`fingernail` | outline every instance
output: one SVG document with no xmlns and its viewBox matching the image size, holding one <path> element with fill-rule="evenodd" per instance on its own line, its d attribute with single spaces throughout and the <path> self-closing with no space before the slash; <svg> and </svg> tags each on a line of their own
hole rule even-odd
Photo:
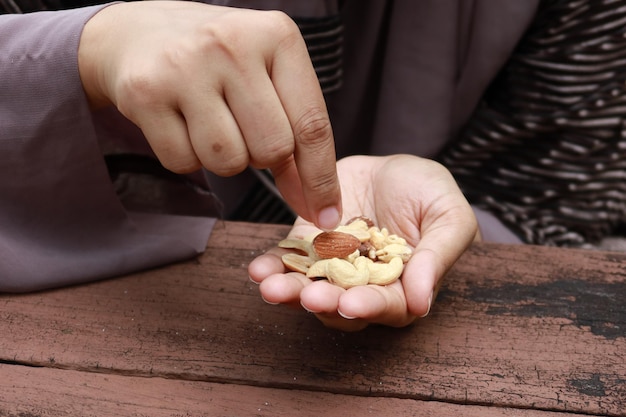
<svg viewBox="0 0 626 417">
<path fill-rule="evenodd" d="M 318 218 L 318 223 L 319 227 L 323 230 L 331 230 L 337 227 L 341 219 L 338 209 L 335 207 L 328 207 L 320 211 Z"/>
<path fill-rule="evenodd" d="M 254 280 L 253 280 L 251 276 L 249 276 L 249 280 L 253 283 L 259 285 L 259 282 L 257 282 Z"/>
<path fill-rule="evenodd" d="M 277 305 L 280 303 L 272 302 L 271 302 L 267 300 L 262 296 L 261 297 L 265 303 L 269 304 L 270 305 Z"/>
<path fill-rule="evenodd" d="M 312 310 L 306 307 L 306 306 L 301 303 L 302 308 L 306 311 L 310 313 L 317 314 L 315 313 L 319 313 L 317 312 Z"/>
<path fill-rule="evenodd" d="M 427 311 L 424 315 L 420 316 L 423 318 L 426 317 L 429 313 L 431 308 L 433 296 L 433 292 L 431 290 L 431 293 L 428 299 L 428 307 Z"/>
<path fill-rule="evenodd" d="M 343 313 L 339 310 L 337 310 L 338 314 L 345 319 L 352 320 L 356 319 L 356 317 L 349 316 Z"/>
</svg>

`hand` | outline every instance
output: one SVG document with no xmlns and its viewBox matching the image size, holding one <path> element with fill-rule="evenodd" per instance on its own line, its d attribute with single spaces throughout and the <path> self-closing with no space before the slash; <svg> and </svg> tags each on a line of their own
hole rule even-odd
<svg viewBox="0 0 626 417">
<path fill-rule="evenodd" d="M 478 235 L 477 223 L 471 208 L 448 171 L 437 162 L 408 155 L 382 157 L 352 156 L 339 161 L 338 166 L 344 204 L 344 221 L 362 215 L 371 218 L 378 227 L 387 227 L 390 232 L 405 238 L 415 250 L 405 267 L 401 280 L 387 286 L 368 285 L 355 287 L 345 290 L 324 280 L 313 281 L 302 274 L 293 272 L 286 273 L 279 256 L 286 251 L 275 247 L 249 264 L 249 273 L 252 280 L 260 284 L 261 295 L 267 302 L 301 306 L 314 313 L 327 326 L 349 331 L 359 330 L 372 323 L 398 327 L 409 325 L 417 318 L 428 314 L 444 275 Z M 317 230 L 312 224 L 299 218 L 290 232 L 291 237 L 306 237 Z"/>
<path fill-rule="evenodd" d="M 80 76 L 89 101 L 94 108 L 114 104 L 123 115 L 141 128 L 155 154 L 166 168 L 178 173 L 188 173 L 203 167 L 219 175 L 231 176 L 250 166 L 272 169 L 278 187 L 297 213 L 324 229 L 335 228 L 341 217 L 340 189 L 337 178 L 333 136 L 323 96 L 305 44 L 295 23 L 282 12 L 248 10 L 181 1 L 141 1 L 109 5 L 88 20 L 82 34 L 78 54 Z"/>
</svg>

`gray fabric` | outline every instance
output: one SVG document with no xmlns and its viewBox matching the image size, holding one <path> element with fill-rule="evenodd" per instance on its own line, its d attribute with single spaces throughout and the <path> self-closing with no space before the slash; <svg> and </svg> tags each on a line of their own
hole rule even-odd
<svg viewBox="0 0 626 417">
<path fill-rule="evenodd" d="M 519 244 L 523 243 L 521 239 L 508 228 L 497 218 L 493 214 L 478 207 L 472 206 L 475 215 L 478 223 L 482 241 L 487 242 L 495 242 L 507 244 Z"/>
<path fill-rule="evenodd" d="M 209 218 L 164 216 L 131 216 L 125 211 L 115 194 L 97 141 L 97 135 L 78 75 L 76 53 L 80 32 L 85 21 L 100 8 L 95 7 L 71 11 L 0 16 L 0 167 L 2 171 L 0 186 L 0 291 L 30 291 L 106 278 L 194 256 L 203 250 L 214 220 Z"/>
<path fill-rule="evenodd" d="M 346 31 L 344 85 L 341 90 L 327 97 L 340 157 L 357 152 L 379 154 L 407 153 L 434 158 L 440 149 L 455 136 L 468 119 L 486 88 L 508 57 L 534 16 L 537 1 L 436 0 L 373 2 L 366 9 L 359 0 L 347 0 L 343 9 L 344 23 Z"/>
</svg>

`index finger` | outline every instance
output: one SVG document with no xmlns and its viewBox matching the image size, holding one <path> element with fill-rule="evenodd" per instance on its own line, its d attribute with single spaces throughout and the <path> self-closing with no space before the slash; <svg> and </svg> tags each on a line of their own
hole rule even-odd
<svg viewBox="0 0 626 417">
<path fill-rule="evenodd" d="M 273 168 L 277 184 L 281 190 L 289 188 L 287 177 L 293 174 L 293 168 L 290 164 L 295 164 L 300 179 L 302 190 L 302 197 L 307 208 L 307 213 L 297 212 L 323 230 L 333 229 L 339 224 L 342 211 L 340 187 L 336 167 L 336 157 L 332 129 L 325 102 L 318 79 L 313 67 L 304 42 L 298 31 L 289 41 L 281 42 L 276 51 L 271 66 L 271 77 L 293 131 L 295 143 L 294 160 L 287 161 L 287 165 Z"/>
</svg>

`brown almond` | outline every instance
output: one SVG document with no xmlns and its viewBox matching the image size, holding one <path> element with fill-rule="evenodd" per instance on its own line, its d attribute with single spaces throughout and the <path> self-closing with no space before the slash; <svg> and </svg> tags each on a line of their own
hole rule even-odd
<svg viewBox="0 0 626 417">
<path fill-rule="evenodd" d="M 321 233 L 315 237 L 312 243 L 313 250 L 318 257 L 322 259 L 339 258 L 345 258 L 357 250 L 361 244 L 360 240 L 356 237 L 347 233 L 335 231 Z"/>
</svg>

